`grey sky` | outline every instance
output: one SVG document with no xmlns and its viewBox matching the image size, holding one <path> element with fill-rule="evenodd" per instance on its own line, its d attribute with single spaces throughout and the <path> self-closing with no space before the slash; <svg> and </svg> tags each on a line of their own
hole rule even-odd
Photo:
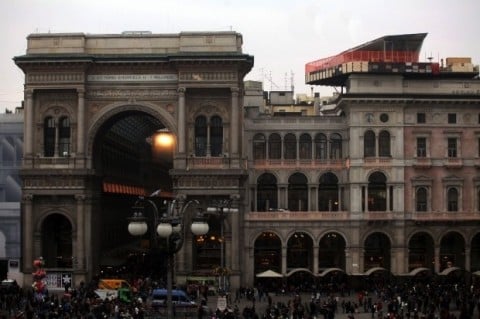
<svg viewBox="0 0 480 319">
<path fill-rule="evenodd" d="M 73 0 L 0 0 L 0 28 L 2 32 L 2 48 L 0 52 L 0 113 L 6 108 L 12 109 L 23 101 L 23 73 L 13 64 L 12 57 L 26 53 L 26 35 L 33 33 L 59 32 L 108 33 L 147 30 L 156 33 L 177 33 L 183 31 L 219 31 L 232 30 L 243 34 L 244 52 L 255 56 L 255 68 L 246 76 L 247 80 L 264 80 L 264 90 L 288 90 L 293 82 L 295 93 L 310 93 L 310 87 L 304 84 L 304 68 L 306 63 L 336 54 L 363 43 L 385 35 L 428 32 L 422 49 L 421 61 L 432 55 L 435 61 L 449 57 L 472 57 L 474 64 L 480 64 L 480 41 L 477 34 L 480 29 L 480 1 L 476 0 L 317 0 L 297 0 L 293 1 L 275 0 L 245 0 L 241 1 L 225 0 Z M 316 87 L 314 91 L 329 96 L 333 89 Z"/>
</svg>

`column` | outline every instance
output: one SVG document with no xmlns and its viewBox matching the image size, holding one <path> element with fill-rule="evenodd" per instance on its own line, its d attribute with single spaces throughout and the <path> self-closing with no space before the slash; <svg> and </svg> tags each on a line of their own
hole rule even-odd
<svg viewBox="0 0 480 319">
<path fill-rule="evenodd" d="M 33 89 L 25 89 L 25 112 L 24 135 L 24 146 L 25 150 L 24 151 L 25 157 L 33 157 L 33 132 L 34 128 L 33 117 L 34 110 L 33 109 Z"/>
<path fill-rule="evenodd" d="M 313 246 L 313 274 L 316 275 L 319 273 L 319 246 L 315 243 Z"/>
<path fill-rule="evenodd" d="M 83 271 L 85 268 L 85 236 L 84 232 L 85 226 L 84 211 L 84 207 L 85 195 L 75 195 L 77 211 L 76 214 L 77 231 L 76 229 L 76 264 L 73 269 Z"/>
<path fill-rule="evenodd" d="M 364 190 L 364 204 L 365 202 L 364 212 L 368 212 L 368 185 L 364 185 L 366 186 L 362 186 Z"/>
<path fill-rule="evenodd" d="M 435 247 L 434 250 L 434 261 L 435 265 L 434 269 L 435 273 L 439 274 L 441 264 L 440 263 L 440 247 Z"/>
<path fill-rule="evenodd" d="M 84 96 L 85 92 L 84 89 L 79 89 L 77 91 L 78 95 L 78 99 L 77 122 L 77 150 L 76 152 L 78 157 L 84 157 L 85 155 L 85 107 Z"/>
<path fill-rule="evenodd" d="M 33 231 L 34 233 L 33 224 L 33 212 L 32 208 L 33 194 L 25 194 L 23 197 L 24 206 L 24 210 L 23 227 L 24 225 L 23 234 L 23 252 L 22 250 L 23 258 L 23 268 L 24 272 L 28 272 L 32 269 L 33 255 Z"/>
<path fill-rule="evenodd" d="M 239 101 L 238 103 L 239 97 L 239 88 L 235 87 L 231 87 L 231 110 L 230 133 L 230 156 L 237 158 L 239 155 L 239 149 L 238 145 L 239 137 Z"/>
<path fill-rule="evenodd" d="M 281 271 L 284 276 L 287 272 L 287 247 L 282 245 L 281 252 Z"/>
<path fill-rule="evenodd" d="M 387 212 L 391 211 L 390 202 L 390 197 L 391 193 L 390 195 L 391 186 L 387 184 L 386 187 L 386 210 Z"/>
<path fill-rule="evenodd" d="M 186 140 L 185 121 L 186 121 L 185 116 L 185 96 L 186 88 L 182 87 L 181 87 L 177 89 L 178 93 L 178 117 L 177 121 L 178 129 L 178 137 L 177 141 L 178 149 L 179 154 L 185 154 L 186 150 L 185 144 Z"/>
<path fill-rule="evenodd" d="M 471 272 L 471 249 L 470 245 L 467 245 L 465 248 L 465 262 L 464 269 L 469 272 Z"/>
<path fill-rule="evenodd" d="M 342 202 L 343 191 L 343 187 L 338 187 L 338 207 L 337 211 L 341 211 L 343 210 L 342 207 L 343 203 Z"/>
</svg>

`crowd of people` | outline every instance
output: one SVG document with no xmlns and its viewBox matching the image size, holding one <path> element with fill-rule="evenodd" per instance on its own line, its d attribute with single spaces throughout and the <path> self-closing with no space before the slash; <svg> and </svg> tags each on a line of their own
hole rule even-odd
<svg viewBox="0 0 480 319">
<path fill-rule="evenodd" d="M 361 315 L 373 319 L 461 319 L 480 318 L 480 286 L 475 284 L 467 284 L 462 280 L 448 282 L 422 281 L 411 280 L 400 284 L 381 283 L 383 285 L 372 285 L 348 295 L 319 287 L 311 290 L 307 293 L 293 287 L 279 291 L 267 291 L 261 287 L 240 289 L 230 296 L 225 309 L 208 309 L 204 294 L 196 294 L 198 308 L 193 308 L 187 317 L 202 319 L 228 319 L 233 318 L 256 319 L 272 319 L 277 318 L 300 319 L 313 318 L 332 319 L 340 315 L 352 319 Z M 95 293 L 96 285 L 95 280 L 87 284 L 82 283 L 77 287 L 66 287 L 65 291 L 46 294 L 40 297 L 31 289 L 24 289 L 16 285 L 0 290 L 0 318 L 113 318 L 160 318 L 162 314 L 151 309 L 149 301 L 149 291 L 154 288 L 155 284 L 146 279 L 133 282 L 134 289 L 132 297 L 128 302 L 107 298 L 101 301 Z M 183 318 L 188 315 L 176 313 L 177 318 Z"/>
</svg>

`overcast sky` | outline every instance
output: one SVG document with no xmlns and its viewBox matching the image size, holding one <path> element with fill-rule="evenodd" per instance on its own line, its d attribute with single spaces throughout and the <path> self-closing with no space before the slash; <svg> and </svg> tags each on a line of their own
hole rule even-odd
<svg viewBox="0 0 480 319">
<path fill-rule="evenodd" d="M 480 0 L 265 0 L 65 0 L 0 0 L 0 29 L 2 33 L 0 56 L 0 112 L 20 105 L 23 98 L 24 75 L 11 59 L 15 56 L 26 54 L 26 37 L 32 33 L 53 33 L 80 32 L 93 34 L 102 33 L 120 33 L 124 31 L 150 31 L 154 33 L 178 33 L 182 31 L 235 31 L 243 34 L 243 51 L 255 57 L 255 66 L 245 79 L 264 81 L 264 90 L 288 90 L 293 83 L 295 93 L 311 93 L 311 87 L 304 84 L 304 68 L 306 63 L 340 53 L 345 50 L 386 35 L 428 32 L 422 48 L 421 61 L 432 55 L 435 61 L 449 57 L 471 57 L 474 64 L 480 64 Z M 326 96 L 331 94 L 332 88 L 314 87 L 314 91 Z"/>
</svg>

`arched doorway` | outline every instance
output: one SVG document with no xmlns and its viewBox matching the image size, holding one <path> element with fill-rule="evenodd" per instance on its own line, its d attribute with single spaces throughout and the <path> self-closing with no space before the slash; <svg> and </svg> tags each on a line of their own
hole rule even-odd
<svg viewBox="0 0 480 319">
<path fill-rule="evenodd" d="M 46 269 L 47 268 L 73 268 L 72 241 L 72 226 L 69 220 L 63 215 L 58 213 L 54 213 L 47 216 L 42 223 L 41 230 L 42 235 L 41 238 L 41 255 L 44 259 Z"/>
<path fill-rule="evenodd" d="M 151 199 L 160 211 L 167 209 L 162 200 L 171 198 L 172 190 L 172 181 L 168 171 L 173 168 L 173 159 L 174 145 L 165 145 L 160 142 L 160 137 L 166 132 L 173 135 L 161 120 L 161 115 L 151 110 L 148 106 L 125 105 L 114 108 L 104 116 L 103 122 L 100 118 L 93 130 L 95 134 L 92 144 L 92 162 L 94 166 L 96 186 L 100 191 L 99 206 L 95 207 L 91 225 L 92 236 L 98 245 L 91 251 L 97 261 L 101 274 L 137 276 L 146 276 L 159 280 L 165 274 L 166 258 L 161 249 L 162 242 L 155 234 L 154 208 L 149 205 L 145 207 L 145 215 L 149 229 L 145 235 L 138 238 L 131 235 L 128 231 L 128 223 L 132 213 L 132 209 L 139 196 L 149 196 L 156 193 Z"/>
<path fill-rule="evenodd" d="M 273 232 L 265 231 L 259 235 L 255 241 L 254 248 L 254 269 L 255 279 L 254 281 L 257 286 L 258 284 L 270 291 L 275 291 L 279 290 L 282 283 L 282 277 L 278 277 L 277 274 L 282 274 L 281 259 L 282 253 L 280 237 Z M 263 276 L 260 277 L 256 275 L 267 272 L 268 271 L 272 271 L 272 275 L 267 277 Z"/>
<path fill-rule="evenodd" d="M 319 246 L 319 273 L 330 268 L 337 268 L 345 270 L 346 262 L 345 253 L 346 243 L 343 237 L 339 233 L 335 232 L 329 232 L 320 239 Z"/>
<path fill-rule="evenodd" d="M 385 234 L 376 232 L 368 236 L 365 241 L 364 246 L 364 271 L 366 272 L 371 269 L 377 267 L 386 269 L 390 272 L 390 263 L 391 247 L 390 240 Z"/>
<path fill-rule="evenodd" d="M 434 243 L 433 239 L 429 234 L 422 232 L 417 233 L 410 238 L 408 245 L 408 272 L 421 268 L 426 268 L 431 270 L 433 273 L 435 268 L 434 265 Z"/>
<path fill-rule="evenodd" d="M 439 271 L 441 272 L 447 268 L 453 267 L 457 267 L 461 269 L 465 269 L 465 243 L 464 239 L 462 235 L 456 232 L 450 232 L 442 237 L 440 244 L 440 267 Z"/>
</svg>

